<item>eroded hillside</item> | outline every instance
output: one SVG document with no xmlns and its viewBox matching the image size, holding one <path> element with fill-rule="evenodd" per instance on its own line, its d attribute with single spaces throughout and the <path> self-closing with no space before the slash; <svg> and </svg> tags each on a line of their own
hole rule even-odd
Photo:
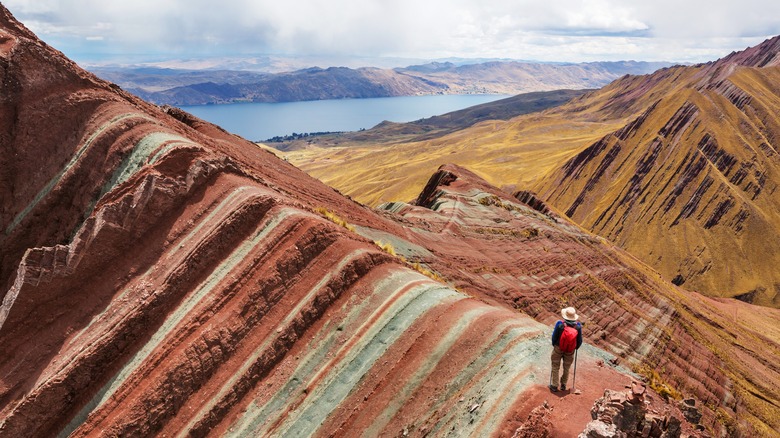
<svg viewBox="0 0 780 438">
<path fill-rule="evenodd" d="M 547 396 L 550 325 L 564 304 L 576 305 L 586 323 L 587 346 L 579 355 L 583 395 L 561 394 L 570 411 L 564 433 L 585 429 L 590 407 L 607 387 L 619 389 L 640 373 L 660 392 L 695 396 L 702 404 L 702 425 L 714 433 L 725 431 L 769 435 L 780 426 L 778 366 L 772 361 L 780 352 L 771 328 L 780 315 L 773 308 L 738 319 L 746 309 L 683 292 L 622 250 L 578 227 L 526 191 L 514 198 L 461 167 L 447 166 L 435 171 L 414 205 L 394 203 L 375 210 L 362 206 L 256 146 L 178 110 L 154 107 L 88 74 L 36 38 L 0 6 L 1 138 L 4 152 L 2 170 L 0 352 L 0 436 L 194 435 L 199 436 L 361 435 L 510 436 Z"/>
<path fill-rule="evenodd" d="M 654 266 L 668 278 L 690 289 L 776 307 L 780 304 L 777 273 L 773 267 L 778 261 L 778 252 L 772 243 L 778 232 L 780 199 L 776 191 L 779 170 L 775 145 L 780 126 L 780 90 L 776 86 L 780 71 L 772 60 L 778 56 L 778 40 L 774 39 L 747 51 L 683 74 L 676 82 L 684 84 L 672 93 L 664 92 L 626 126 L 594 143 L 567 162 L 542 185 L 542 195 L 586 227 L 616 242 Z M 640 94 L 637 90 L 641 83 L 614 84 L 626 94 Z M 643 94 L 641 99 L 647 102 L 653 98 Z"/>
</svg>

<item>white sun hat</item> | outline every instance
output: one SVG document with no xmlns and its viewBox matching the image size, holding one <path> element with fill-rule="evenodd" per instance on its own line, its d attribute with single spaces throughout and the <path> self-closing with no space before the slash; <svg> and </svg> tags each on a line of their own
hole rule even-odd
<svg viewBox="0 0 780 438">
<path fill-rule="evenodd" d="M 571 321 L 575 321 L 579 318 L 574 307 L 569 307 L 562 309 L 561 314 L 564 319 Z"/>
</svg>

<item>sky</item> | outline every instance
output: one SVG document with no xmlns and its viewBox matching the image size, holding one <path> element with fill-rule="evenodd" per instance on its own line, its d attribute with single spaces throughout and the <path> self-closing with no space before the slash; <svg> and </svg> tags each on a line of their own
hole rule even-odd
<svg viewBox="0 0 780 438">
<path fill-rule="evenodd" d="M 499 58 L 554 62 L 570 62 L 632 60 L 692 63 L 711 61 L 780 34 L 780 1 L 774 0 L 331 0 L 5 0 L 1 3 L 42 39 L 76 61 L 89 64 L 228 57 L 237 58 L 270 55 L 330 58 L 401 58 L 427 60 L 454 58 Z"/>
</svg>

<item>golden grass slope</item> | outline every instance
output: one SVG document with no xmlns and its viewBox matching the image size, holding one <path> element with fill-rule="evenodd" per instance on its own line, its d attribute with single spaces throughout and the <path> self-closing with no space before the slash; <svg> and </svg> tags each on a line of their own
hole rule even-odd
<svg viewBox="0 0 780 438">
<path fill-rule="evenodd" d="M 719 296 L 738 296 L 750 302 L 777 307 L 780 303 L 777 286 L 780 282 L 780 273 L 775 268 L 780 261 L 776 240 L 780 231 L 780 196 L 776 191 L 780 170 L 775 144 L 780 128 L 780 87 L 780 71 L 776 67 L 761 69 L 739 67 L 727 79 L 689 87 L 666 95 L 624 128 L 599 140 L 562 166 L 537 188 L 541 195 L 585 227 L 619 244 L 659 270 L 665 277 L 688 288 Z"/>
<path fill-rule="evenodd" d="M 442 164 L 455 163 L 470 169 L 491 183 L 498 186 L 523 188 L 533 184 L 561 163 L 595 140 L 619 127 L 621 123 L 611 122 L 567 120 L 545 114 L 535 114 L 508 121 L 486 121 L 466 130 L 453 133 L 443 137 L 421 142 L 384 145 L 355 144 L 328 148 L 313 147 L 284 154 L 292 163 L 329 185 L 363 203 L 374 206 L 384 202 L 400 200 L 409 201 L 415 198 L 431 175 Z"/>
<path fill-rule="evenodd" d="M 567 104 L 547 111 L 520 116 L 508 121 L 487 121 L 442 137 L 420 142 L 407 142 L 401 134 L 384 141 L 352 141 L 333 147 L 311 146 L 303 150 L 288 151 L 283 154 L 290 162 L 360 202 L 373 206 L 389 201 L 414 199 L 428 178 L 441 164 L 452 163 L 467 167 L 494 185 L 510 189 L 536 187 L 549 172 L 592 143 L 623 126 L 637 113 L 652 103 L 652 99 L 672 91 L 680 77 L 691 78 L 692 72 L 682 66 L 662 70 L 650 76 L 627 76 L 602 89 L 572 100 Z"/>
</svg>

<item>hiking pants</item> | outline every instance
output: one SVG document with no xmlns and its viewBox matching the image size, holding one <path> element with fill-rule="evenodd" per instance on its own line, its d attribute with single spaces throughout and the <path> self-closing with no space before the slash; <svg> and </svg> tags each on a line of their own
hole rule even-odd
<svg viewBox="0 0 780 438">
<path fill-rule="evenodd" d="M 563 361 L 563 373 L 560 377 L 560 383 L 568 386 L 568 379 L 569 371 L 574 359 L 574 352 L 570 353 L 563 353 L 558 346 L 554 346 L 551 356 L 551 385 L 555 387 L 559 386 L 560 365 Z"/>
</svg>

